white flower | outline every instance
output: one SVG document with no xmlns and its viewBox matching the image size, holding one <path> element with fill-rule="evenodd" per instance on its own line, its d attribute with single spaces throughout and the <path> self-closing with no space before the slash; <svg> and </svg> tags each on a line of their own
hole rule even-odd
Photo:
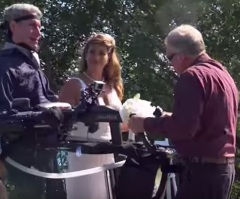
<svg viewBox="0 0 240 199">
<path fill-rule="evenodd" d="M 144 100 L 140 99 L 140 94 L 136 94 L 133 98 L 127 99 L 122 106 L 119 112 L 123 122 L 126 123 L 128 122 L 130 114 L 136 114 L 137 116 L 146 117 L 154 117 L 153 113 L 157 107 L 151 106 L 151 102 Z"/>
</svg>

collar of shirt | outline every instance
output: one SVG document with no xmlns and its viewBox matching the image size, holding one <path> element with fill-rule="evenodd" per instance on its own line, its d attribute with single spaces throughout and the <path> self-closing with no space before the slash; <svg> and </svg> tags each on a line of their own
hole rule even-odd
<svg viewBox="0 0 240 199">
<path fill-rule="evenodd" d="M 31 51 L 23 47 L 16 44 L 10 42 L 6 42 L 4 45 L 3 50 L 8 49 L 16 48 L 22 53 L 30 59 L 32 60 L 30 61 L 34 61 L 33 62 L 37 67 L 39 70 L 40 66 L 40 60 L 37 52 Z"/>
<path fill-rule="evenodd" d="M 202 53 L 194 59 L 194 60 L 191 65 L 192 66 L 196 65 L 200 63 L 206 62 L 206 61 L 211 59 L 209 55 L 208 54 L 204 52 L 205 53 Z"/>
</svg>

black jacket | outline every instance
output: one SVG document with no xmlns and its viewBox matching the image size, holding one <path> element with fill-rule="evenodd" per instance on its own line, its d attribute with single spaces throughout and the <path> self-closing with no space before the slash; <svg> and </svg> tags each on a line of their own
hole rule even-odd
<svg viewBox="0 0 240 199">
<path fill-rule="evenodd" d="M 57 96 L 50 90 L 49 86 L 49 82 L 47 78 L 41 70 L 32 60 L 19 50 L 16 47 L 11 49 L 1 50 L 0 53 L 0 111 L 4 110 L 8 110 L 12 108 L 12 102 L 14 98 L 30 98 L 30 105 L 33 107 L 41 103 L 52 101 L 57 101 Z"/>
</svg>

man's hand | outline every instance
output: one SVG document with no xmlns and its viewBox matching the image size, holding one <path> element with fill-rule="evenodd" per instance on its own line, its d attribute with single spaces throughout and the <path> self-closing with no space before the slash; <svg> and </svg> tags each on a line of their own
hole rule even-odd
<svg viewBox="0 0 240 199">
<path fill-rule="evenodd" d="M 63 120 L 63 116 L 64 117 L 61 109 L 57 107 L 52 107 L 52 108 L 45 110 L 41 116 L 41 119 L 53 128 L 55 129 L 59 127 L 59 126 Z"/>
<path fill-rule="evenodd" d="M 140 133 L 144 132 L 144 119 L 145 119 L 144 117 L 132 116 L 129 121 L 128 124 L 129 129 L 131 129 L 133 133 Z"/>
</svg>

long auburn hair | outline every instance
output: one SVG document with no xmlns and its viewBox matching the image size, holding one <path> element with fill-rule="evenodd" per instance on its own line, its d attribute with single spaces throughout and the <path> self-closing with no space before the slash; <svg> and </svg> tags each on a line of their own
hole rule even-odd
<svg viewBox="0 0 240 199">
<path fill-rule="evenodd" d="M 117 94 L 121 101 L 123 98 L 123 84 L 121 76 L 121 68 L 119 59 L 116 51 L 116 47 L 114 38 L 107 34 L 99 33 L 97 34 L 93 34 L 87 41 L 84 48 L 83 47 L 83 52 L 81 57 L 80 68 L 80 72 L 86 72 L 87 68 L 87 63 L 85 59 L 86 55 L 91 44 L 97 44 L 106 46 L 108 50 L 109 60 L 103 71 L 103 77 L 106 83 L 107 84 L 111 86 L 115 89 Z"/>
</svg>

